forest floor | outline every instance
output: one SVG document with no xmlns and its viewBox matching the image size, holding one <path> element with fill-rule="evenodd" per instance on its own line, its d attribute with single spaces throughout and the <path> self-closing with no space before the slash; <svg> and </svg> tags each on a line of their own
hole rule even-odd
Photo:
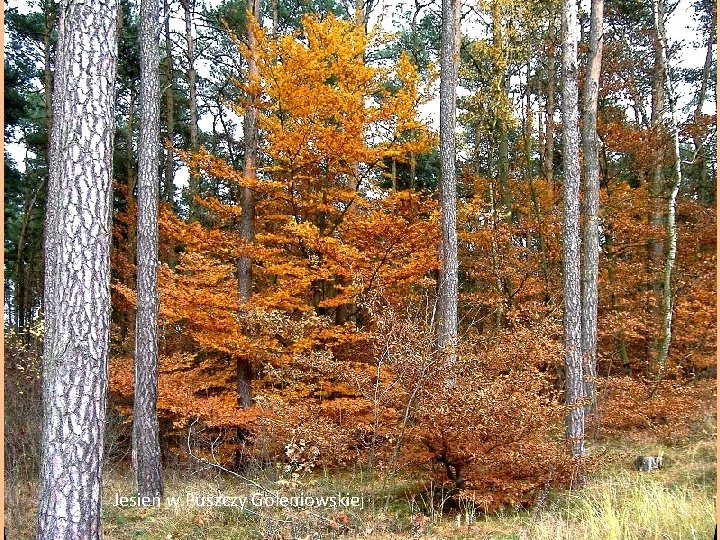
<svg viewBox="0 0 720 540">
<path fill-rule="evenodd" d="M 280 508 L 260 499 L 261 487 L 243 485 L 239 480 L 226 474 L 209 471 L 167 471 L 165 479 L 165 497 L 177 497 L 178 505 L 170 505 L 164 497 L 159 507 L 142 508 L 117 505 L 133 493 L 130 472 L 116 467 L 105 474 L 103 517 L 104 538 L 115 540 L 145 539 L 150 540 L 198 540 L 261 539 L 286 540 L 345 538 L 403 539 L 584 540 L 676 540 L 712 538 L 715 522 L 716 494 L 716 417 L 713 411 L 694 427 L 690 436 L 670 442 L 656 440 L 648 433 L 636 433 L 623 439 L 589 443 L 590 454 L 603 456 L 604 465 L 595 470 L 584 489 L 553 491 L 541 509 L 507 509 L 486 516 L 469 506 L 449 513 L 427 499 L 411 480 L 398 481 L 392 490 L 370 486 L 350 470 L 340 474 L 304 476 L 298 484 L 272 478 L 267 472 L 254 477 L 260 486 L 292 495 L 303 493 L 314 497 L 342 493 L 363 497 L 363 508 Z M 29 482 L 13 482 L 6 485 L 5 498 L 7 539 L 33 538 L 36 485 Z M 642 473 L 634 471 L 633 460 L 639 454 L 657 454 L 661 450 L 665 456 L 665 467 L 659 471 Z M 197 497 L 225 495 L 225 504 L 242 504 L 238 497 L 246 496 L 245 508 L 199 506 Z"/>
</svg>

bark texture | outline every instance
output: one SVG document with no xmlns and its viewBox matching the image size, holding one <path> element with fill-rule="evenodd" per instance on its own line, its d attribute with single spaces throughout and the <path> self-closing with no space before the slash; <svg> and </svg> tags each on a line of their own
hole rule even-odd
<svg viewBox="0 0 720 540">
<path fill-rule="evenodd" d="M 244 159 L 243 178 L 246 184 L 254 182 L 256 178 L 258 143 L 257 108 L 249 104 L 245 113 L 243 126 L 244 136 Z M 254 237 L 255 222 L 254 198 L 252 189 L 246 186 L 241 189 L 241 208 L 240 235 L 243 243 L 248 244 L 252 242 Z M 238 292 L 240 303 L 245 303 L 250 299 L 252 284 L 252 260 L 248 257 L 241 257 L 238 262 Z M 248 79 L 257 80 L 259 73 L 257 64 L 254 57 L 257 45 L 255 36 L 248 27 L 247 37 L 250 54 L 248 61 Z M 260 16 L 260 7 L 259 0 L 253 0 L 251 5 L 253 17 L 258 20 Z M 255 96 L 247 96 L 250 101 L 254 100 Z"/>
<path fill-rule="evenodd" d="M 140 26 L 140 121 L 139 164 L 138 168 L 137 269 L 137 306 L 135 348 L 135 378 L 133 420 L 133 447 L 137 488 L 140 496 L 156 497 L 163 494 L 161 455 L 157 411 L 158 355 L 157 321 L 159 304 L 157 280 L 158 245 L 159 151 L 159 103 L 160 99 L 159 78 L 159 17 L 158 0 L 142 0 Z"/>
<path fill-rule="evenodd" d="M 170 12 L 168 0 L 164 0 L 165 34 L 165 46 L 167 58 L 165 75 L 166 81 L 165 95 L 166 107 L 166 119 L 167 139 L 171 144 L 174 139 L 174 95 L 173 86 L 174 80 L 172 50 L 172 43 L 170 29 Z M 170 145 L 167 149 L 166 163 L 165 165 L 164 194 L 165 202 L 174 203 L 174 155 L 172 147 Z"/>
<path fill-rule="evenodd" d="M 692 136 L 695 149 L 695 165 L 697 169 L 698 181 L 698 196 L 701 203 L 707 203 L 713 191 L 713 186 L 708 176 L 707 163 L 707 155 L 705 143 L 699 133 L 694 132 Z M 708 38 L 706 54 L 701 77 L 701 84 L 697 95 L 694 116 L 695 123 L 699 122 L 702 115 L 702 111 L 708 87 L 708 82 L 713 62 L 713 52 L 715 48 L 716 34 L 716 20 L 712 19 L 707 32 Z"/>
<path fill-rule="evenodd" d="M 245 143 L 243 177 L 246 184 L 250 184 L 256 180 L 258 144 L 257 108 L 251 105 L 246 110 L 243 124 Z M 241 209 L 240 236 L 244 244 L 248 245 L 253 242 L 255 231 L 255 213 L 254 194 L 251 188 L 247 185 L 241 189 Z M 251 385 L 252 377 L 252 366 L 249 358 L 238 358 L 236 367 L 238 403 L 241 407 L 246 408 L 250 407 L 252 403 Z M 238 296 L 240 305 L 249 301 L 252 293 L 252 258 L 245 256 L 238 259 Z M 247 38 L 250 55 L 248 61 L 248 76 L 251 81 L 256 80 L 259 76 L 259 70 L 254 56 L 257 48 L 256 38 L 248 26 Z M 253 0 L 251 5 L 253 18 L 260 20 L 260 0 Z M 256 96 L 247 96 L 250 101 L 254 100 Z"/>
<path fill-rule="evenodd" d="M 458 66 L 459 0 L 442 0 L 442 6 L 440 108 L 440 203 L 441 219 L 440 268 L 439 275 L 437 309 L 437 344 L 441 354 L 447 350 L 447 359 L 452 362 L 455 357 L 453 349 L 457 341 L 458 258 L 457 253 L 457 183 L 455 163 L 456 90 L 457 86 Z"/>
<path fill-rule="evenodd" d="M 602 58 L 604 0 L 592 0 L 588 59 L 584 89 L 584 116 L 582 138 L 584 165 L 584 213 L 582 292 L 582 349 L 585 379 L 585 394 L 591 400 L 586 412 L 594 411 L 596 407 L 597 345 L 598 280 L 599 264 L 599 210 L 600 168 L 598 150 L 597 123 L 597 114 L 599 83 Z"/>
<path fill-rule="evenodd" d="M 583 399 L 584 393 L 581 341 L 580 268 L 580 232 L 579 227 L 580 183 L 577 69 L 577 48 L 579 35 L 578 8 L 574 0 L 563 0 L 563 86 L 562 97 L 564 204 L 563 227 L 563 278 L 565 373 L 565 396 L 567 408 L 566 431 L 573 456 L 582 456 L 584 452 L 584 426 L 585 420 Z"/>
<path fill-rule="evenodd" d="M 110 296 L 109 282 L 110 210 L 114 124 L 114 88 L 117 58 L 116 44 L 118 0 L 108 0 L 82 3 L 64 0 L 60 5 L 53 103 L 53 111 L 45 233 L 45 332 L 43 363 L 43 407 L 42 450 L 37 527 L 37 539 L 101 539 L 101 480 L 106 399 Z"/>
<path fill-rule="evenodd" d="M 548 65 L 547 70 L 546 101 L 545 105 L 546 113 L 546 118 L 542 165 L 542 176 L 549 182 L 553 182 L 554 168 L 554 123 L 555 103 L 556 81 L 556 75 L 554 46 L 547 58 Z M 549 40 L 554 41 L 556 32 L 555 27 L 555 21 L 551 19 L 548 30 L 549 36 Z"/>
<path fill-rule="evenodd" d="M 668 196 L 666 232 L 668 245 L 665 260 L 662 293 L 662 320 L 661 339 L 658 351 L 658 380 L 662 379 L 665 373 L 672 334 L 672 276 L 676 255 L 677 238 L 676 217 L 676 208 L 678 192 L 682 179 L 679 140 L 679 129 L 676 117 L 675 104 L 675 94 L 671 83 L 668 78 L 668 58 L 663 6 L 660 0 L 653 0 L 653 8 L 656 37 L 660 52 L 661 72 L 663 76 L 663 88 L 667 91 L 670 113 L 670 129 L 673 146 L 674 179 Z"/>
<path fill-rule="evenodd" d="M 192 32 L 192 13 L 194 6 L 194 0 L 181 0 L 181 4 L 184 10 L 186 51 L 187 59 L 187 63 L 186 76 L 188 85 L 189 99 L 189 132 L 190 137 L 189 142 L 191 150 L 195 151 L 198 147 L 197 141 L 198 127 L 197 104 L 197 88 L 195 64 L 195 54 L 194 50 L 195 42 Z M 188 192 L 189 215 L 191 223 L 199 218 L 198 207 L 195 201 L 195 197 L 199 192 L 199 185 L 200 177 L 199 172 L 194 168 L 190 168 Z"/>
<path fill-rule="evenodd" d="M 664 156 L 667 149 L 663 135 L 662 116 L 666 103 L 664 83 L 665 77 L 665 66 L 660 38 L 656 32 L 654 38 L 654 63 L 652 77 L 650 126 L 653 134 L 653 162 L 649 187 L 651 201 L 648 221 L 653 230 L 653 235 L 648 242 L 647 251 L 648 255 L 647 266 L 649 287 L 652 293 L 648 297 L 648 316 L 650 321 L 646 352 L 648 359 L 657 360 L 658 344 L 657 324 L 662 318 L 660 306 L 662 301 L 662 283 L 660 279 L 664 249 L 664 242 L 661 232 L 665 223 L 665 208 L 664 199 L 667 193 L 663 171 Z M 665 5 L 663 0 L 652 3 L 653 10 L 657 12 L 659 17 L 664 19 Z"/>
</svg>

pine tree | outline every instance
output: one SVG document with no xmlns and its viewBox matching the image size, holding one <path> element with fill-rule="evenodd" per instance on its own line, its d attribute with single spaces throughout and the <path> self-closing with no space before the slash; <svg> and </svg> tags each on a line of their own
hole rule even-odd
<svg viewBox="0 0 720 540">
<path fill-rule="evenodd" d="M 37 538 L 42 539 L 101 539 L 101 481 L 106 399 L 110 296 L 110 209 L 116 66 L 117 0 L 79 3 L 66 0 L 61 3 L 53 101 L 53 123 L 50 142 L 50 164 L 45 236 L 45 330 L 43 364 L 43 426 Z"/>
<path fill-rule="evenodd" d="M 157 278 L 158 250 L 159 146 L 159 21 L 158 0 L 142 0 L 141 5 L 140 39 L 141 74 L 140 89 L 141 106 L 140 111 L 141 123 L 139 149 L 137 219 L 137 305 L 135 351 L 135 381 L 133 427 L 133 450 L 137 487 L 140 496 L 154 497 L 163 494 L 161 458 L 157 413 L 158 355 L 157 323 L 159 304 Z"/>
<path fill-rule="evenodd" d="M 447 358 L 451 363 L 456 355 L 452 350 L 456 344 L 458 332 L 457 327 L 458 275 L 457 234 L 456 224 L 457 218 L 457 184 L 455 159 L 456 94 L 457 90 L 459 30 L 459 0 L 443 0 L 442 9 L 440 106 L 440 161 L 441 173 L 440 196 L 441 235 L 440 248 L 440 264 L 438 280 L 437 323 L 437 344 L 441 354 L 448 354 Z"/>
<path fill-rule="evenodd" d="M 573 456 L 582 456 L 584 452 L 584 425 L 585 421 L 583 400 L 584 394 L 583 368 L 581 346 L 580 267 L 580 238 L 579 221 L 580 187 L 577 66 L 577 47 L 579 35 L 577 4 L 572 0 L 565 0 L 563 4 L 563 89 L 562 93 L 564 202 L 563 223 L 563 274 L 565 373 L 565 398 L 568 409 L 566 430 Z"/>
<path fill-rule="evenodd" d="M 598 278 L 599 256 L 599 215 L 600 170 L 597 137 L 597 113 L 600 72 L 602 59 L 603 33 L 603 0 L 593 0 L 591 4 L 591 23 L 589 39 L 589 49 L 584 91 L 582 140 L 584 163 L 584 201 L 583 211 L 584 219 L 583 242 L 582 306 L 582 353 L 586 380 L 585 384 L 586 394 L 592 405 L 586 411 L 594 410 L 596 403 L 597 347 Z"/>
</svg>

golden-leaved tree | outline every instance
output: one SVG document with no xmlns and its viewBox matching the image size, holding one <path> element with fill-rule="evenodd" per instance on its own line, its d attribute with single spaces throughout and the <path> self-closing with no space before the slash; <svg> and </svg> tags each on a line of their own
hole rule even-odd
<svg viewBox="0 0 720 540">
<path fill-rule="evenodd" d="M 270 37 L 257 23 L 249 22 L 258 46 L 251 49 L 236 39 L 238 50 L 246 59 L 253 54 L 259 76 L 235 82 L 245 98 L 229 105 L 241 116 L 249 105 L 259 110 L 259 167 L 254 179 L 206 151 L 180 153 L 185 162 L 217 187 L 196 200 L 202 219 L 187 224 L 166 208 L 160 212 L 164 263 L 160 269 L 161 317 L 165 353 L 161 363 L 159 410 L 181 426 L 196 415 L 211 426 L 235 427 L 268 412 L 261 406 L 245 411 L 238 407 L 235 392 L 237 358 L 249 358 L 261 388 L 274 368 L 291 365 L 298 354 L 327 347 L 336 355 L 362 355 L 365 328 L 369 323 L 361 301 L 378 289 L 388 301 L 398 303 L 423 290 L 418 284 L 436 265 L 436 203 L 419 192 L 381 190 L 388 162 L 402 163 L 429 150 L 434 137 L 416 114 L 426 92 L 412 63 L 404 56 L 393 66 L 373 65 L 365 60 L 370 39 L 363 30 L 346 21 L 305 16 L 300 32 Z M 243 241 L 239 232 L 242 188 L 253 190 L 256 216 L 254 241 Z M 238 305 L 236 261 L 243 256 L 253 260 L 253 293 L 249 302 Z M 118 389 L 129 390 L 130 372 L 124 361 L 117 361 L 113 376 Z M 318 389 L 311 384 L 306 390 L 296 388 L 299 398 Z M 255 403 L 262 405 L 264 397 L 261 391 Z M 133 292 L 118 285 L 131 298 Z"/>
</svg>

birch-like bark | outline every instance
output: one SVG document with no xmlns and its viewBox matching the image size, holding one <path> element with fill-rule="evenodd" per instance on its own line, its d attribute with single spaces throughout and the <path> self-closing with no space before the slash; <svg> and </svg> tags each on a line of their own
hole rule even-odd
<svg viewBox="0 0 720 540">
<path fill-rule="evenodd" d="M 662 281 L 658 278 L 662 265 L 664 249 L 664 241 L 659 232 L 665 225 L 665 206 L 664 201 L 666 194 L 665 178 L 663 172 L 663 163 L 666 150 L 663 137 L 662 114 L 666 104 L 664 82 L 666 75 L 660 38 L 655 31 L 654 42 L 654 63 L 652 77 L 651 113 L 650 124 L 654 139 L 652 153 L 653 163 L 649 186 L 650 200 L 648 222 L 652 229 L 652 234 L 647 246 L 647 257 L 648 287 L 651 293 L 648 297 L 648 319 L 654 323 L 662 319 L 661 309 L 662 297 Z M 657 328 L 656 324 L 650 324 L 647 339 L 646 352 L 648 359 L 656 359 L 658 350 Z M 664 19 L 664 0 L 658 0 L 657 5 L 653 2 L 653 10 L 657 10 L 660 17 Z"/>
<path fill-rule="evenodd" d="M 563 227 L 563 281 L 565 373 L 565 396 L 567 408 L 566 433 L 571 446 L 572 456 L 584 455 L 584 427 L 585 419 L 583 399 L 584 395 L 583 372 L 581 345 L 580 266 L 580 232 L 579 228 L 580 184 L 577 71 L 577 50 L 579 34 L 578 9 L 575 0 L 563 0 L 563 86 L 562 97 L 564 204 Z"/>
<path fill-rule="evenodd" d="M 584 216 L 582 282 L 582 350 L 585 380 L 585 394 L 590 400 L 586 413 L 594 411 L 596 407 L 597 343 L 598 278 L 599 268 L 599 210 L 600 168 L 598 151 L 597 118 L 598 96 L 603 44 L 603 0 L 592 0 L 588 59 L 584 88 L 583 127 L 582 137 L 584 164 L 584 199 L 583 212 Z"/>
<path fill-rule="evenodd" d="M 458 69 L 459 17 L 459 0 L 442 0 L 442 6 L 440 108 L 440 222 L 441 228 L 440 261 L 437 308 L 437 343 L 440 353 L 444 355 L 447 362 L 452 363 L 455 359 L 454 349 L 457 339 L 458 266 L 456 221 L 457 217 L 457 185 L 455 161 L 456 94 Z"/>
<path fill-rule="evenodd" d="M 673 145 L 674 180 L 668 197 L 667 208 L 667 220 L 666 229 L 668 245 L 665 260 L 662 294 L 662 331 L 657 360 L 658 364 L 658 382 L 664 377 L 672 335 L 672 276 L 676 255 L 677 240 L 676 213 L 677 198 L 682 178 L 679 144 L 679 129 L 675 111 L 676 100 L 674 89 L 668 75 L 668 65 L 667 39 L 665 28 L 663 7 L 660 0 L 653 0 L 653 11 L 656 35 L 660 51 L 661 71 L 663 75 L 663 88 L 667 93 L 670 112 L 670 128 Z"/>
<path fill-rule="evenodd" d="M 159 149 L 159 103 L 160 99 L 159 78 L 159 17 L 158 0 L 142 0 L 140 16 L 140 128 L 137 207 L 137 299 L 133 425 L 133 450 L 135 458 L 136 483 L 139 495 L 143 497 L 163 496 L 161 454 L 157 413 L 158 357 L 157 321 L 159 305 L 157 278 L 158 247 Z"/>
<path fill-rule="evenodd" d="M 50 143 L 49 177 L 45 229 L 45 331 L 43 361 L 43 414 L 37 539 L 101 539 L 101 483 L 106 401 L 110 298 L 110 210 L 113 149 L 118 0 L 79 3 L 63 0 L 59 7 L 58 39 L 53 97 L 53 121 Z"/>
</svg>

